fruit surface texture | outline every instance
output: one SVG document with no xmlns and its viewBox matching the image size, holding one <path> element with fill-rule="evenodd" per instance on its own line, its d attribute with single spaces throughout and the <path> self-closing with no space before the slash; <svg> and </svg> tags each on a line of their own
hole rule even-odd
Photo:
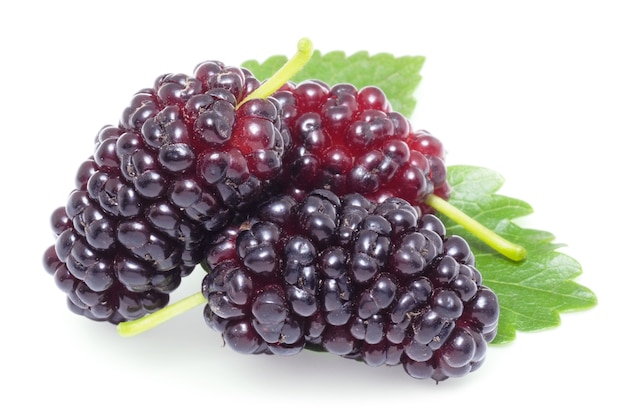
<svg viewBox="0 0 626 416">
<path fill-rule="evenodd" d="M 248 220 L 221 233 L 207 249 L 206 264 L 210 270 L 203 280 L 202 293 L 206 299 L 205 318 L 208 325 L 221 333 L 227 345 L 239 352 L 248 354 L 269 353 L 281 355 L 294 354 L 306 349 L 319 350 L 362 361 L 371 366 L 402 365 L 407 374 L 415 378 L 431 378 L 438 381 L 462 376 L 478 368 L 484 361 L 488 344 L 496 335 L 500 306 L 495 293 L 482 284 L 482 276 L 475 266 L 473 253 L 464 239 L 453 235 L 448 236 L 442 222 L 431 214 L 422 214 L 419 208 L 395 196 L 376 204 L 361 194 L 352 193 L 340 197 L 324 188 L 308 192 L 300 201 L 288 195 L 277 196 L 262 204 Z"/>
<path fill-rule="evenodd" d="M 213 60 L 198 65 L 192 75 L 166 74 L 157 78 L 152 87 L 138 91 L 123 111 L 118 124 L 104 126 L 96 136 L 94 153 L 78 169 L 75 187 L 64 206 L 54 211 L 50 219 L 56 243 L 45 252 L 44 263 L 61 290 L 66 293 L 71 310 L 92 319 L 115 323 L 136 319 L 167 304 L 170 294 L 204 257 L 206 244 L 231 221 L 235 214 L 262 198 L 269 180 L 281 172 L 282 160 L 289 135 L 281 131 L 278 103 L 275 99 L 254 98 L 241 102 L 261 84 L 249 71 Z"/>
<path fill-rule="evenodd" d="M 383 91 L 375 86 L 370 86 L 359 89 L 348 83 L 331 86 L 317 80 L 309 80 L 297 84 L 289 83 L 273 95 L 281 102 L 283 123 L 291 133 L 293 146 L 286 156 L 286 164 L 290 168 L 285 170 L 282 186 L 296 196 L 318 188 L 326 188 L 339 195 L 359 192 L 374 201 L 381 201 L 390 197 L 399 197 L 420 206 L 423 212 L 433 212 L 424 202 L 428 195 L 434 194 L 444 199 L 449 197 L 450 189 L 446 181 L 445 152 L 441 141 L 425 130 L 415 130 L 407 118 L 393 110 Z"/>
</svg>

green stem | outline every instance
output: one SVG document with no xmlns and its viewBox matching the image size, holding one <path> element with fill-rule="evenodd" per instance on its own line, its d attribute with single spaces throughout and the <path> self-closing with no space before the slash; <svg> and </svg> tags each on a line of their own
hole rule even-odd
<svg viewBox="0 0 626 416">
<path fill-rule="evenodd" d="M 431 194 L 425 201 L 428 205 L 449 218 L 466 229 L 476 237 L 501 254 L 514 261 L 521 261 L 525 259 L 527 255 L 526 249 L 505 239 L 467 215 L 443 199 Z"/>
<path fill-rule="evenodd" d="M 238 108 L 249 100 L 261 98 L 265 99 L 275 92 L 286 83 L 298 72 L 303 68 L 310 59 L 313 53 L 313 43 L 307 38 L 303 38 L 298 42 L 296 54 L 287 62 L 270 78 L 262 84 L 237 105 Z"/>
<path fill-rule="evenodd" d="M 119 323 L 117 327 L 119 334 L 125 337 L 129 337 L 134 336 L 151 329 L 167 321 L 196 307 L 206 303 L 206 300 L 201 292 L 198 292 L 169 305 L 164 308 L 136 320 Z"/>
</svg>

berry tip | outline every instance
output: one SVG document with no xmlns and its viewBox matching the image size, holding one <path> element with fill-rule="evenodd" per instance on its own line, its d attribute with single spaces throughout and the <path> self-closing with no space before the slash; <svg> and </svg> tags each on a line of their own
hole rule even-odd
<svg viewBox="0 0 626 416">
<path fill-rule="evenodd" d="M 313 49 L 313 45 L 312 41 L 308 38 L 305 37 L 300 39 L 297 45 L 298 50 L 300 53 L 307 54 L 312 53 Z"/>
</svg>

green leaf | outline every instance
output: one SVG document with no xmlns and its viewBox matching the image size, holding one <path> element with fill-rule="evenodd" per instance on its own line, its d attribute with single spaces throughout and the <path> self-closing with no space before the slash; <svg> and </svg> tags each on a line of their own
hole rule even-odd
<svg viewBox="0 0 626 416">
<path fill-rule="evenodd" d="M 573 258 L 557 250 L 563 245 L 554 243 L 555 237 L 549 232 L 524 228 L 517 225 L 514 220 L 532 213 L 532 207 L 524 201 L 496 194 L 505 181 L 498 173 L 488 169 L 469 166 L 449 166 L 448 179 L 453 190 L 449 202 L 507 239 L 528 248 L 528 258 L 518 263 L 506 259 L 469 234 L 460 226 L 441 216 L 450 234 L 460 235 L 467 239 L 476 257 L 476 265 L 483 277 L 484 284 L 494 290 L 499 299 L 501 311 L 497 336 L 493 343 L 503 343 L 513 341 L 517 331 L 535 331 L 559 326 L 561 313 L 587 309 L 597 304 L 597 298 L 591 290 L 576 283 L 574 279 L 582 273 L 581 265 Z"/>
<path fill-rule="evenodd" d="M 424 62 L 424 57 L 418 56 L 405 56 L 397 57 L 387 53 L 371 55 L 364 51 L 348 56 L 343 52 L 335 51 L 322 55 L 319 51 L 315 51 L 311 59 L 303 69 L 291 81 L 298 82 L 311 79 L 321 80 L 331 85 L 344 82 L 350 83 L 360 88 L 370 85 L 378 86 L 385 92 L 394 110 L 408 116 L 412 114 L 416 105 L 414 94 L 421 79 L 420 72 Z M 274 56 L 261 63 L 254 60 L 245 61 L 242 66 L 253 72 L 257 78 L 263 80 L 270 77 L 289 59 L 285 56 Z"/>
</svg>

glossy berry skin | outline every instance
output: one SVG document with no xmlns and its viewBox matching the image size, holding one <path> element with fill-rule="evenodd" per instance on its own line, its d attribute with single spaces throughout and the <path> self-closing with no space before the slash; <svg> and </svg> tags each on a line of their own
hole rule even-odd
<svg viewBox="0 0 626 416">
<path fill-rule="evenodd" d="M 117 323 L 138 318 L 168 304 L 169 295 L 203 258 L 206 243 L 229 223 L 236 211 L 242 210 L 262 197 L 270 179 L 280 173 L 286 144 L 278 115 L 278 101 L 255 99 L 237 105 L 260 84 L 247 70 L 229 66 L 217 61 L 207 61 L 197 66 L 193 75 L 168 74 L 158 77 L 152 87 L 138 91 L 124 110 L 118 124 L 103 127 L 96 136 L 94 154 L 78 167 L 76 185 L 65 206 L 54 211 L 50 219 L 56 240 L 55 245 L 44 254 L 44 264 L 68 299 L 70 310 L 92 319 Z"/>
<path fill-rule="evenodd" d="M 431 214 L 422 215 L 418 208 L 399 198 L 391 198 L 376 204 L 360 194 L 350 194 L 340 197 L 327 190 L 313 190 L 298 201 L 289 195 L 278 196 L 264 203 L 238 228 L 233 226 L 225 231 L 208 246 L 206 261 L 209 270 L 203 281 L 202 291 L 208 302 L 204 312 L 207 325 L 221 333 L 227 345 L 242 353 L 296 354 L 304 348 L 329 352 L 340 356 L 359 360 L 371 366 L 402 365 L 407 374 L 415 378 L 431 378 L 437 381 L 462 376 L 480 367 L 485 358 L 487 345 L 496 335 L 499 312 L 498 300 L 494 292 L 483 285 L 481 273 L 475 268 L 474 257 L 466 241 L 458 236 L 448 236 L 442 222 Z"/>
<path fill-rule="evenodd" d="M 441 142 L 427 131 L 413 129 L 409 121 L 401 114 L 393 111 L 384 93 L 377 87 L 365 87 L 359 90 L 351 84 L 339 84 L 330 86 L 320 81 L 312 80 L 296 84 L 289 83 L 273 95 L 282 103 L 284 125 L 289 127 L 293 144 L 286 157 L 287 169 L 280 185 L 297 197 L 315 188 L 327 188 L 340 195 L 357 192 L 374 201 L 381 201 L 390 197 L 399 197 L 419 206 L 425 213 L 433 211 L 424 201 L 428 195 L 435 194 L 445 199 L 449 197 L 450 189 L 446 181 L 445 153 Z"/>
</svg>

